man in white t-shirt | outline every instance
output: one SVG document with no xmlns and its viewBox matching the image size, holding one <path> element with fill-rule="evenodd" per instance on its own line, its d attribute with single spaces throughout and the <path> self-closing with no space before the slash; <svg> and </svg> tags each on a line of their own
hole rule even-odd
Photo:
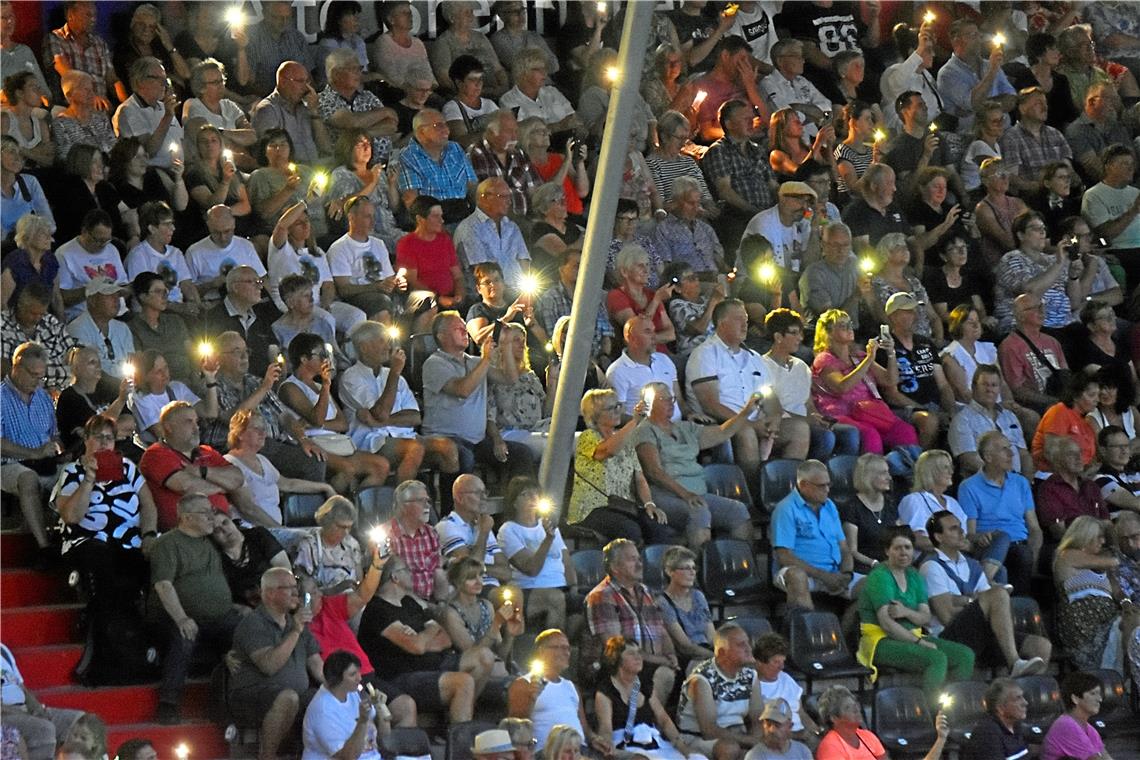
<svg viewBox="0 0 1140 760">
<path fill-rule="evenodd" d="M 802 272 L 806 262 L 819 258 L 820 241 L 817 229 L 805 215 L 808 210 L 814 207 L 817 197 L 816 193 L 808 184 L 798 181 L 783 182 L 779 188 L 777 205 L 756 214 L 748 223 L 743 234 L 743 238 L 757 235 L 762 236 L 771 243 L 773 250 L 773 260 L 776 265 L 793 272 Z"/>
<path fill-rule="evenodd" d="M 1130 250 L 1140 248 L 1140 190 L 1132 185 L 1136 161 L 1131 149 L 1126 145 L 1110 145 L 1101 155 L 1104 171 L 1102 180 L 1084 193 L 1081 206 L 1081 214 L 1091 225 L 1095 234 L 1108 240 L 1110 250 L 1117 251 L 1120 260 L 1127 273 L 1128 287 L 1135 287 L 1140 278 L 1140 251 Z"/>
<path fill-rule="evenodd" d="M 682 400 L 676 366 L 668 356 L 655 350 L 655 330 L 652 320 L 636 315 L 628 320 L 624 326 L 625 350 L 606 370 L 607 385 L 615 391 L 623 408 L 623 416 L 632 418 L 634 408 L 642 396 L 642 387 L 651 382 L 661 382 L 668 386 L 676 399 L 681 403 L 674 406 L 672 420 L 682 419 L 681 406 Z"/>
<path fill-rule="evenodd" d="M 215 302 L 221 299 L 221 288 L 229 271 L 240 265 L 250 266 L 260 278 L 266 276 L 266 270 L 250 240 L 234 235 L 235 219 L 231 209 L 219 203 L 208 210 L 206 216 L 208 236 L 190 246 L 186 252 L 187 265 L 204 301 Z"/>
<path fill-rule="evenodd" d="M 345 214 L 348 221 L 348 232 L 329 247 L 328 254 L 329 267 L 338 297 L 363 311 L 369 319 L 378 319 L 386 313 L 389 317 L 393 310 L 393 299 L 398 290 L 407 290 L 407 281 L 393 271 L 390 253 L 384 243 L 373 235 L 375 211 L 373 202 L 364 196 L 354 196 L 345 203 Z"/>
<path fill-rule="evenodd" d="M 773 21 L 774 16 L 779 12 L 780 3 L 772 0 L 763 0 L 758 2 L 741 2 L 733 20 L 733 24 L 726 34 L 740 36 L 749 44 L 754 58 L 765 66 L 760 69 L 760 74 L 767 74 L 772 63 L 771 56 L 772 46 L 779 40 Z"/>
<path fill-rule="evenodd" d="M 78 236 L 60 246 L 55 252 L 59 267 L 59 285 L 66 309 L 65 318 L 70 323 L 85 309 L 86 284 L 97 277 L 105 277 L 121 286 L 121 296 L 126 297 L 131 295 L 130 283 L 119 252 L 112 243 L 112 222 L 109 214 L 101 209 L 93 209 L 84 216 Z M 124 303 L 120 311 L 125 311 Z"/>
</svg>

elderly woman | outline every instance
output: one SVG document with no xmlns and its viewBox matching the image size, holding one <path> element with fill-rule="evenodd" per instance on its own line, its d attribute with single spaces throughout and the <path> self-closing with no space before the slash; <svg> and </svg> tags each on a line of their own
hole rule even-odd
<svg viewBox="0 0 1140 760">
<path fill-rule="evenodd" d="M 345 205 L 350 198 L 359 196 L 368 198 L 373 203 L 375 212 L 374 232 L 384 243 L 388 250 L 394 250 L 402 232 L 396 222 L 392 208 L 398 200 L 385 178 L 383 164 L 373 162 L 372 141 L 366 131 L 357 129 L 340 130 L 335 148 L 336 167 L 332 173 L 329 187 L 324 196 L 324 203 L 327 213 L 330 234 L 346 232 Z"/>
<path fill-rule="evenodd" d="M 1136 372 L 1127 345 L 1123 345 L 1116 340 L 1117 320 L 1114 309 L 1106 303 L 1090 298 L 1083 305 L 1080 311 L 1080 321 L 1084 331 L 1083 340 L 1075 340 L 1072 346 L 1068 348 L 1067 355 L 1071 366 L 1084 368 L 1086 372 L 1095 372 L 1101 369 L 1109 369 L 1121 373 L 1136 389 L 1137 385 Z"/>
<path fill-rule="evenodd" d="M 414 18 L 411 3 L 404 0 L 387 2 L 377 8 L 377 16 L 387 30 L 372 42 L 369 52 L 370 61 L 374 62 L 378 73 L 386 80 L 397 87 L 403 87 L 405 70 L 414 63 L 430 64 L 425 44 L 413 33 Z"/>
<path fill-rule="evenodd" d="M 261 578 L 264 572 L 272 567 L 292 569 L 285 549 L 276 539 L 271 531 L 261 526 L 239 528 L 228 514 L 217 512 L 214 517 L 214 527 L 211 538 L 217 549 L 222 562 L 222 569 L 231 592 L 233 604 L 255 609 L 261 602 Z"/>
<path fill-rule="evenodd" d="M 863 727 L 863 709 L 859 700 L 844 686 L 835 685 L 828 688 L 819 699 L 818 706 L 821 724 L 828 729 L 815 753 L 816 760 L 883 760 L 889 756 L 878 737 L 870 730 Z M 945 717 L 940 714 L 936 721 L 937 739 L 922 760 L 939 760 L 949 734 L 949 725 Z"/>
<path fill-rule="evenodd" d="M 606 389 L 589 391 L 582 398 L 580 411 L 588 428 L 577 439 L 574 464 L 574 484 L 567 519 L 569 524 L 582 526 L 603 535 L 608 540 L 618 537 L 629 538 L 639 545 L 658 543 L 671 543 L 675 533 L 667 527 L 668 516 L 653 503 L 650 488 L 643 474 L 635 449 L 637 424 L 650 408 L 644 399 L 636 404 L 632 418 L 624 425 L 620 425 L 622 407 L 615 392 Z M 611 495 L 619 497 L 619 501 L 609 499 Z"/>
<path fill-rule="evenodd" d="M 422 64 L 415 64 L 405 73 L 404 96 L 391 105 L 397 116 L 396 132 L 399 137 L 394 139 L 397 147 L 404 147 L 413 137 L 413 120 L 427 105 L 428 101 L 432 98 L 436 85 L 430 68 Z"/>
<path fill-rule="evenodd" d="M 606 272 L 606 288 L 614 287 L 618 284 L 616 270 L 616 258 L 622 249 L 629 245 L 639 246 L 645 250 L 649 261 L 649 275 L 647 286 L 651 288 L 657 287 L 665 264 L 658 249 L 651 232 L 640 225 L 640 215 L 636 200 L 619 197 L 614 222 L 613 237 L 610 242 L 607 255 Z"/>
<path fill-rule="evenodd" d="M 428 54 L 437 82 L 449 82 L 448 71 L 453 61 L 461 55 L 467 54 L 478 58 L 483 65 L 486 78 L 485 91 L 494 98 L 500 96 L 509 88 L 508 76 L 487 36 L 475 29 L 475 3 L 464 0 L 442 4 L 441 9 L 448 26 L 446 30 L 436 38 Z"/>
<path fill-rule="evenodd" d="M 147 349 L 132 357 L 137 380 L 135 388 L 129 397 L 129 407 L 135 418 L 138 430 L 137 437 L 143 447 L 161 439 L 160 418 L 162 408 L 171 401 L 185 401 L 193 405 L 201 421 L 214 420 L 219 414 L 216 377 L 218 366 L 217 356 L 203 356 L 200 361 L 200 369 L 206 385 L 205 399 L 200 398 L 183 382 L 171 379 L 171 370 L 163 354 L 155 349 Z"/>
<path fill-rule="evenodd" d="M 834 127 L 827 125 L 818 131 L 812 143 L 807 143 L 804 138 L 804 125 L 797 111 L 789 107 L 776 110 L 770 117 L 768 133 L 771 150 L 769 154 L 769 163 L 773 172 L 781 182 L 791 180 L 800 166 L 812 160 L 820 164 L 830 166 L 835 174 L 835 154 L 829 147 L 835 140 Z"/>
<path fill-rule="evenodd" d="M 652 679 L 648 678 L 643 682 L 640 676 L 644 665 L 640 644 L 635 640 L 618 635 L 607 639 L 602 656 L 600 678 L 595 693 L 594 706 L 597 717 L 598 733 L 618 751 L 634 753 L 652 760 L 682 760 L 692 752 L 657 696 L 653 692 Z"/>
<path fill-rule="evenodd" d="M 294 565 L 297 570 L 314 579 L 322 592 L 327 595 L 335 595 L 347 591 L 363 577 L 363 552 L 357 540 L 352 534 L 358 515 L 355 505 L 343 496 L 335 495 L 330 497 L 319 507 L 314 516 L 317 526 L 316 530 L 307 533 L 298 544 Z"/>
<path fill-rule="evenodd" d="M 1059 760 L 1066 757 L 1112 760 L 1098 731 L 1090 722 L 1100 711 L 1105 696 L 1100 678 L 1094 673 L 1075 671 L 1065 676 L 1061 684 L 1061 697 L 1066 709 L 1065 713 L 1055 719 L 1045 735 L 1039 757 L 1043 760 Z"/>
<path fill-rule="evenodd" d="M 1121 593 L 1109 576 L 1119 565 L 1119 561 L 1106 546 L 1107 524 L 1093 516 L 1080 515 L 1071 522 L 1057 547 L 1053 562 L 1053 578 L 1060 601 L 1056 616 L 1056 628 L 1061 643 L 1078 669 L 1120 668 L 1122 664 Z"/>
<path fill-rule="evenodd" d="M 116 45 L 112 59 L 113 65 L 120 81 L 129 82 L 132 65 L 142 58 L 149 57 L 157 58 L 173 81 L 181 89 L 192 74 L 186 60 L 175 46 L 173 38 L 161 22 L 161 13 L 154 4 L 144 3 L 136 7 L 131 17 L 127 36 Z"/>
<path fill-rule="evenodd" d="M 955 231 L 947 235 L 936 249 L 942 265 L 936 268 L 927 265 L 923 282 L 933 309 L 947 328 L 950 316 L 948 311 L 960 305 L 967 305 L 978 314 L 985 327 L 991 331 L 997 331 L 997 320 L 987 313 L 984 300 L 986 286 L 974 267 L 967 267 L 971 246 L 968 237 L 960 231 Z"/>
<path fill-rule="evenodd" d="M 866 70 L 866 63 L 863 55 L 859 49 L 843 51 L 835 55 L 832 60 L 836 78 L 834 85 L 835 92 L 841 96 L 841 100 L 836 101 L 845 105 L 852 103 L 861 97 L 866 100 L 866 94 L 862 93 Z"/>
<path fill-rule="evenodd" d="M 577 110 L 578 117 L 592 140 L 600 145 L 604 129 L 613 85 L 612 70 L 618 61 L 617 50 L 601 48 L 590 56 L 583 90 L 579 99 Z M 629 147 L 639 152 L 644 151 L 645 146 L 658 143 L 656 118 L 646 101 L 639 94 L 635 97 L 629 123 L 630 141 Z"/>
<path fill-rule="evenodd" d="M 1070 260 L 1063 246 L 1051 247 L 1044 216 L 1029 210 L 1014 221 L 1014 233 L 1018 241 L 1018 247 L 1002 256 L 996 269 L 995 314 L 1003 331 L 1013 327 L 1013 302 L 1016 297 L 1026 293 L 1039 297 L 1044 303 L 1044 327 L 1048 329 L 1061 329 L 1072 321 L 1073 301 L 1084 295 L 1080 275 L 1080 263 Z"/>
<path fill-rule="evenodd" d="M 697 586 L 697 555 L 691 550 L 682 546 L 673 546 L 666 551 L 662 559 L 662 571 L 668 584 L 656 597 L 658 607 L 684 670 L 688 662 L 698 662 L 714 657 L 713 644 L 715 635 L 712 614 L 705 595 Z"/>
<path fill-rule="evenodd" d="M 95 414 L 83 426 L 83 452 L 78 459 L 64 466 L 51 495 L 51 504 L 60 517 L 63 541 L 62 556 L 78 570 L 88 598 L 88 609 L 95 631 L 102 633 L 110 629 L 111 621 L 135 616 L 134 605 L 148 582 L 149 572 L 143 549 L 149 553 L 156 535 L 157 514 L 147 483 L 135 463 L 115 451 L 116 422 L 113 417 Z"/>
<path fill-rule="evenodd" d="M 911 253 L 904 233 L 887 233 L 881 237 L 875 249 L 882 265 L 870 281 L 875 295 L 874 304 L 875 319 L 882 324 L 887 321 L 885 306 L 892 295 L 901 292 L 912 294 L 919 303 L 913 328 L 913 333 L 929 338 L 939 345 L 943 342 L 943 329 L 942 322 L 930 301 L 925 288 L 919 278 L 910 271 Z"/>
<path fill-rule="evenodd" d="M 873 159 L 874 147 L 873 136 L 877 122 L 875 107 L 863 101 L 855 100 L 844 106 L 843 117 L 846 127 L 846 135 L 843 141 L 836 145 L 833 152 L 837 171 L 837 191 L 840 199 L 849 199 Z"/>
<path fill-rule="evenodd" d="M 1008 194 L 1010 184 L 1009 173 L 1002 158 L 986 158 L 981 162 L 979 173 L 985 194 L 975 207 L 976 222 L 981 236 L 981 252 L 983 268 L 994 271 L 1004 254 L 1018 247 L 1018 242 L 1014 232 L 1014 221 L 1029 209 L 1022 200 Z"/>
<path fill-rule="evenodd" d="M 448 123 L 450 138 L 465 147 L 477 143 L 481 140 L 491 114 L 500 109 L 495 102 L 482 96 L 485 78 L 484 67 L 475 56 L 463 55 L 455 59 L 449 68 L 448 75 L 456 93 L 455 97 L 444 104 L 442 114 Z"/>
<path fill-rule="evenodd" d="M 116 143 L 116 136 L 107 112 L 96 108 L 96 93 L 94 81 L 91 75 L 77 69 L 72 69 L 61 77 L 62 92 L 69 106 L 55 115 L 51 122 L 51 133 L 58 161 L 65 159 L 72 146 L 78 144 L 92 145 L 107 154 Z"/>
<path fill-rule="evenodd" d="M 248 151 L 257 141 L 257 136 L 246 114 L 238 103 L 225 97 L 227 80 L 225 65 L 213 58 L 207 58 L 194 65 L 190 77 L 190 86 L 194 96 L 183 103 L 182 120 L 188 134 L 192 133 L 196 124 L 207 123 L 218 129 L 227 148 L 235 149 L 237 163 L 244 169 L 255 169 L 256 165 Z"/>
<path fill-rule="evenodd" d="M 285 313 L 273 323 L 272 327 L 278 345 L 287 347 L 299 335 L 305 333 L 314 334 L 324 339 L 325 343 L 331 346 L 334 365 L 343 368 L 347 367 L 348 361 L 340 349 L 336 339 L 338 324 L 333 315 L 315 305 L 313 294 L 313 284 L 304 274 L 290 274 L 281 280 L 278 289 L 278 294 L 285 307 Z"/>
<path fill-rule="evenodd" d="M 580 606 L 582 599 L 569 590 L 577 583 L 577 575 L 567 547 L 559 530 L 557 516 L 552 514 L 537 481 L 518 475 L 508 485 L 504 506 L 509 519 L 502 524 L 497 535 L 498 542 L 514 570 L 512 584 L 524 590 L 526 619 L 539 630 L 564 628 L 566 622 L 568 601 Z"/>
<path fill-rule="evenodd" d="M 526 154 L 543 181 L 559 184 L 563 187 L 567 212 L 574 217 L 582 217 L 584 209 L 583 200 L 590 193 L 590 179 L 586 169 L 585 157 L 586 151 L 585 146 L 568 140 L 564 153 L 550 151 L 551 128 L 538 116 L 521 119 L 518 126 L 518 145 Z"/>
<path fill-rule="evenodd" d="M 514 639 L 524 631 L 523 607 L 510 599 L 505 589 L 497 592 L 498 607 L 482 596 L 484 567 L 481 561 L 470 555 L 451 563 L 447 571 L 448 581 L 455 591 L 442 610 L 441 623 L 451 639 L 455 649 L 462 653 L 460 670 L 471 671 L 462 665 L 463 661 L 481 661 L 482 665 L 477 671 L 482 679 L 508 676 L 504 662 L 510 658 Z M 486 685 L 486 681 L 475 683 L 477 693 L 482 691 Z"/>
<path fill-rule="evenodd" d="M 959 204 L 951 206 L 947 200 L 949 172 L 940 166 L 927 166 L 916 172 L 913 179 L 918 195 L 906 207 L 906 218 L 914 227 L 919 258 L 915 265 L 916 274 L 923 276 L 926 250 L 943 246 L 947 238 L 959 224 L 961 208 Z"/>
<path fill-rule="evenodd" d="M 878 383 L 896 383 L 898 370 L 893 343 L 868 340 L 866 353 L 860 355 L 854 345 L 854 333 L 849 316 L 841 310 L 831 309 L 819 317 L 815 331 L 813 373 L 813 400 L 820 413 L 833 417 L 839 422 L 857 427 L 860 433 L 863 451 L 878 454 L 896 446 L 916 446 L 918 438 L 914 427 L 895 416 L 882 399 L 877 388 Z M 882 367 L 873 359 L 881 346 L 888 354 L 888 367 Z"/>
<path fill-rule="evenodd" d="M 960 173 L 964 187 L 973 199 L 984 193 L 980 171 L 980 165 L 990 158 L 1001 158 L 999 140 L 1006 127 L 1006 114 L 1000 103 L 996 101 L 985 101 L 978 113 L 974 126 L 975 138 L 968 146 L 960 164 Z"/>
<path fill-rule="evenodd" d="M 1051 439 L 1064 438 L 1074 440 L 1080 447 L 1082 467 L 1092 467 L 1096 452 L 1096 433 L 1087 416 L 1095 410 L 1099 403 L 1100 390 L 1097 375 L 1085 372 L 1075 372 L 1058 402 L 1046 409 L 1032 438 L 1030 449 L 1037 470 L 1043 472 L 1053 471 L 1045 452 Z"/>
<path fill-rule="evenodd" d="M 667 344 L 675 340 L 676 334 L 674 327 L 666 311 L 664 304 L 673 293 L 674 285 L 669 281 L 655 290 L 648 289 L 649 269 L 649 256 L 641 246 L 629 245 L 620 250 L 615 258 L 618 286 L 607 293 L 606 306 L 611 320 L 618 330 L 623 329 L 626 322 L 636 314 L 652 320 L 655 330 L 656 350 L 666 352 Z"/>
<path fill-rule="evenodd" d="M 301 201 L 312 201 L 318 191 L 311 168 L 294 163 L 293 157 L 294 149 L 292 139 L 284 129 L 272 128 L 264 133 L 258 145 L 256 157 L 261 167 L 250 175 L 248 186 L 250 199 L 258 221 L 257 230 L 258 234 L 270 235 L 283 211 Z M 309 208 L 310 222 L 317 237 L 322 237 L 326 230 L 325 214 L 319 211 L 320 203 L 311 203 Z"/>
<path fill-rule="evenodd" d="M 303 756 L 309 760 L 329 760 L 340 757 L 351 757 L 357 760 L 381 760 L 380 742 L 391 732 L 392 714 L 386 703 L 386 695 L 369 684 L 369 690 L 365 691 L 362 686 L 361 660 L 357 655 L 343 649 L 338 649 L 327 656 L 323 665 L 323 683 L 306 708 L 302 726 Z"/>
<path fill-rule="evenodd" d="M 42 115 L 42 100 L 47 94 L 40 85 L 35 73 L 28 71 L 20 71 L 4 78 L 3 89 L 8 107 L 0 114 L 0 133 L 13 137 L 19 145 L 26 162 L 33 168 L 50 167 L 56 155 L 48 125 Z"/>
<path fill-rule="evenodd" d="M 502 325 L 497 351 L 492 359 L 492 366 L 500 369 L 505 376 L 505 382 L 490 384 L 488 400 L 488 417 L 495 420 L 504 440 L 521 443 L 529 447 L 537 459 L 541 459 L 546 447 L 549 422 L 553 409 L 554 394 L 547 394 L 530 364 L 526 327 L 517 323 L 506 323 Z"/>
<path fill-rule="evenodd" d="M 369 60 L 365 42 L 360 33 L 362 5 L 354 0 L 337 0 L 328 4 L 324 24 L 318 37 L 318 45 L 322 50 L 323 55 L 338 49 L 344 49 L 353 52 L 363 71 L 363 81 L 382 81 L 383 77 L 375 72 L 369 72 Z"/>
<path fill-rule="evenodd" d="M 21 216 L 15 226 L 15 242 L 18 248 L 4 257 L 0 277 L 0 307 L 6 307 L 10 304 L 15 304 L 21 289 L 33 282 L 38 282 L 51 293 L 51 311 L 61 320 L 64 314 L 63 301 L 59 286 L 59 264 L 55 254 L 51 252 L 53 240 L 53 225 L 50 219 L 31 213 Z"/>
<path fill-rule="evenodd" d="M 66 451 L 75 452 L 82 447 L 84 427 L 91 418 L 97 415 L 104 415 L 116 421 L 116 440 L 133 431 L 133 424 L 127 423 L 131 416 L 122 417 L 134 382 L 126 376 L 119 382 L 117 395 L 109 383 L 99 383 L 104 374 L 98 352 L 93 347 L 79 346 L 69 351 L 68 360 L 72 381 L 59 395 L 56 405 L 56 419 L 62 445 Z"/>
<path fill-rule="evenodd" d="M 32 213 L 45 218 L 54 224 L 52 209 L 39 182 L 33 175 L 23 173 L 25 162 L 17 141 L 9 135 L 2 135 L 0 139 L 0 235 L 3 239 L 5 254 L 9 249 L 16 222 L 27 214 Z"/>
<path fill-rule="evenodd" d="M 885 531 L 900 520 L 897 501 L 893 493 L 893 483 L 888 462 L 885 457 L 878 454 L 867 453 L 860 456 L 856 462 L 852 478 L 854 493 L 848 498 L 840 500 L 838 506 L 845 536 L 855 561 L 855 571 L 866 575 L 872 567 L 885 560 Z"/>
<path fill-rule="evenodd" d="M 657 125 L 659 143 L 646 158 L 657 192 L 663 202 L 668 203 L 672 198 L 675 191 L 675 180 L 680 177 L 690 177 L 696 182 L 700 192 L 701 206 L 707 216 L 714 217 L 720 213 L 706 182 L 703 174 L 693 156 L 680 152 L 689 140 L 690 134 L 689 122 L 682 113 L 670 110 L 663 113 Z"/>
<path fill-rule="evenodd" d="M 966 646 L 954 642 L 926 636 L 921 629 L 932 619 L 925 582 L 919 572 L 912 565 L 915 553 L 914 534 L 908 525 L 897 525 L 886 530 L 886 561 L 878 564 L 869 573 L 858 600 L 861 634 L 858 656 L 860 662 L 874 671 L 877 679 L 877 666 L 887 664 L 899 669 L 920 674 L 924 691 L 932 696 L 948 679 L 953 681 L 969 679 L 973 672 L 974 652 Z"/>
<path fill-rule="evenodd" d="M 550 276 L 560 265 L 562 255 L 571 250 L 581 250 L 583 243 L 583 228 L 569 220 L 563 187 L 552 182 L 548 182 L 535 189 L 531 197 L 531 214 L 534 220 L 531 230 L 532 247 L 531 252 L 534 268 Z"/>
<path fill-rule="evenodd" d="M 688 546 L 697 551 L 711 538 L 713 528 L 729 531 L 733 537 L 750 542 L 753 534 L 748 506 L 738 500 L 709 493 L 698 457 L 700 451 L 717 446 L 732 438 L 760 408 L 761 398 L 755 396 L 734 415 L 720 425 L 700 425 L 689 420 L 675 420 L 677 405 L 669 385 L 652 381 L 642 388 L 642 401 L 648 408 L 647 420 L 638 427 L 635 437 L 637 455 L 654 501 L 668 517 L 670 525 L 678 530 L 685 529 Z"/>
<path fill-rule="evenodd" d="M 671 111 L 680 115 L 693 108 L 693 101 L 699 89 L 693 84 L 683 80 L 682 74 L 685 68 L 684 53 L 677 47 L 669 43 L 662 43 L 654 52 L 650 64 L 643 73 L 640 89 L 640 93 L 654 115 L 663 120 L 666 113 Z M 659 123 L 659 135 L 665 135 L 663 124 Z M 691 127 L 687 127 L 685 140 L 691 135 Z"/>
</svg>

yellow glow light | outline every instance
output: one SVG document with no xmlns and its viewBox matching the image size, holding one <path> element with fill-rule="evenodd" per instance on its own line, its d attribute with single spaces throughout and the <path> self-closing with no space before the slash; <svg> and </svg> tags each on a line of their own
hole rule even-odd
<svg viewBox="0 0 1140 760">
<path fill-rule="evenodd" d="M 510 588 L 504 588 L 502 594 L 502 599 L 504 603 L 510 602 L 512 595 Z"/>
<path fill-rule="evenodd" d="M 773 393 L 773 387 L 769 384 L 764 384 L 759 388 L 759 392 L 762 397 L 766 398 L 770 397 Z"/>
<path fill-rule="evenodd" d="M 554 350 L 554 345 L 550 340 L 544 346 L 545 350 L 549 353 L 554 353 L 555 349 Z"/>
<path fill-rule="evenodd" d="M 933 11 L 927 10 L 924 15 L 923 20 L 924 24 L 931 24 L 937 19 L 936 15 Z"/>
<path fill-rule="evenodd" d="M 169 146 L 169 151 L 173 154 L 177 154 L 180 149 L 179 143 L 172 140 Z"/>
<path fill-rule="evenodd" d="M 607 6 L 606 2 L 596 2 L 596 8 L 597 12 L 604 14 L 607 10 Z"/>
<path fill-rule="evenodd" d="M 386 529 L 381 525 L 374 525 L 368 532 L 368 536 L 369 540 L 373 545 L 378 546 L 384 542 L 386 538 Z"/>
<path fill-rule="evenodd" d="M 318 172 L 313 175 L 312 182 L 313 186 L 319 191 L 323 191 L 327 185 L 329 178 L 328 174 L 324 172 Z"/>
<path fill-rule="evenodd" d="M 214 354 L 214 346 L 208 341 L 203 340 L 198 344 L 197 351 L 200 358 L 205 359 L 211 358 Z"/>
<path fill-rule="evenodd" d="M 122 376 L 127 379 L 133 379 L 135 374 L 135 369 L 133 364 L 127 360 L 122 363 L 121 370 Z"/>
<path fill-rule="evenodd" d="M 1000 32 L 993 34 L 992 41 L 995 47 L 999 47 L 1003 46 L 1006 42 L 1006 38 L 1004 34 Z"/>
<path fill-rule="evenodd" d="M 608 66 L 605 71 L 605 75 L 608 81 L 612 83 L 616 83 L 620 77 L 620 68 L 616 66 Z"/>
<path fill-rule="evenodd" d="M 176 756 L 180 760 L 186 760 L 190 754 L 190 747 L 184 742 L 176 746 L 174 752 Z"/>
<path fill-rule="evenodd" d="M 401 335 L 400 330 L 397 326 L 393 325 L 389 325 L 387 329 L 387 335 L 391 341 L 398 341 Z"/>
<path fill-rule="evenodd" d="M 286 363 L 286 359 L 283 353 L 278 352 L 276 359 L 276 362 L 283 367 L 284 367 Z"/>
<path fill-rule="evenodd" d="M 402 278 L 406 277 L 407 269 L 403 267 L 401 267 L 397 270 L 396 275 L 397 277 Z"/>
<path fill-rule="evenodd" d="M 226 24 L 233 28 L 239 28 L 244 26 L 246 22 L 245 15 L 239 6 L 234 6 L 225 10 L 224 19 Z"/>
<path fill-rule="evenodd" d="M 545 666 L 542 660 L 537 658 L 531 661 L 529 674 L 533 678 L 539 678 L 543 676 L 545 671 Z"/>
<path fill-rule="evenodd" d="M 228 162 L 232 162 L 234 157 L 233 151 L 229 149 L 224 149 L 222 153 L 223 159 Z"/>
<path fill-rule="evenodd" d="M 538 276 L 532 273 L 526 273 L 520 277 L 520 291 L 521 295 L 528 297 L 535 295 L 539 290 L 541 285 Z"/>
<path fill-rule="evenodd" d="M 699 108 L 702 103 L 706 100 L 708 96 L 707 92 L 703 90 L 699 90 L 696 94 L 693 100 L 693 108 Z"/>
<path fill-rule="evenodd" d="M 948 693 L 944 693 L 940 695 L 939 700 L 940 707 L 947 708 L 952 706 L 954 701 L 952 696 Z"/>
<path fill-rule="evenodd" d="M 934 133 L 938 131 L 938 127 L 936 123 L 932 122 L 931 121 L 928 128 L 931 133 Z"/>
<path fill-rule="evenodd" d="M 290 162 L 288 165 L 288 170 L 291 174 L 295 174 L 297 170 L 297 166 L 296 163 Z"/>
<path fill-rule="evenodd" d="M 880 142 L 886 139 L 887 135 L 885 131 L 881 129 L 876 129 L 873 134 L 874 142 Z"/>
<path fill-rule="evenodd" d="M 547 497 L 541 497 L 536 504 L 536 511 L 541 515 L 549 515 L 552 511 L 554 506 L 552 500 Z"/>
<path fill-rule="evenodd" d="M 869 275 L 873 273 L 875 269 L 875 261 L 869 256 L 861 259 L 859 264 L 861 271 L 865 274 Z"/>
<path fill-rule="evenodd" d="M 776 266 L 771 262 L 764 262 L 758 266 L 758 276 L 760 281 L 764 283 L 770 283 L 776 280 L 778 274 Z"/>
<path fill-rule="evenodd" d="M 647 410 L 652 410 L 655 400 L 655 391 L 651 388 L 647 388 L 644 393 L 644 398 Z"/>
</svg>

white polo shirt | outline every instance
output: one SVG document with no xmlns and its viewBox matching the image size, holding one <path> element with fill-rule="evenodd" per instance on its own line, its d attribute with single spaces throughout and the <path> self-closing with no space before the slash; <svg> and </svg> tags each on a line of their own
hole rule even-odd
<svg viewBox="0 0 1140 760">
<path fill-rule="evenodd" d="M 675 363 L 664 354 L 657 352 L 651 353 L 649 366 L 645 365 L 630 358 L 627 352 L 623 351 L 620 357 L 607 368 L 606 375 L 607 385 L 615 391 L 626 415 L 632 416 L 634 408 L 641 397 L 642 387 L 651 382 L 660 382 L 666 384 L 672 393 L 675 389 L 678 378 Z M 680 406 L 675 400 L 672 417 L 674 421 L 681 419 Z"/>
<path fill-rule="evenodd" d="M 517 109 L 516 118 L 520 121 L 533 116 L 538 116 L 547 124 L 557 123 L 576 112 L 570 102 L 553 86 L 546 85 L 540 88 L 537 99 L 532 99 L 520 91 L 517 86 L 506 92 L 500 99 L 500 108 L 512 110 Z"/>
<path fill-rule="evenodd" d="M 693 388 L 704 382 L 715 380 L 719 381 L 719 402 L 734 411 L 739 411 L 763 385 L 772 383 L 771 377 L 760 354 L 744 346 L 734 350 L 729 348 L 718 335 L 713 335 L 691 352 L 686 367 L 686 391 L 694 406 L 701 407 Z"/>
<path fill-rule="evenodd" d="M 807 403 L 812 387 L 812 372 L 806 363 L 794 356 L 789 357 L 789 364 L 785 367 L 766 355 L 762 359 L 771 378 L 774 389 L 782 408 L 788 413 L 801 416 L 807 416 Z"/>
<path fill-rule="evenodd" d="M 390 371 L 388 367 L 382 367 L 378 375 L 369 367 L 359 361 L 343 372 L 340 381 L 340 399 L 350 420 L 349 435 L 357 447 L 374 452 L 385 443 L 386 438 L 416 438 L 415 429 L 410 427 L 388 426 L 378 428 L 370 427 L 359 421 L 355 412 L 360 409 L 370 409 L 379 398 L 387 382 Z M 419 406 L 406 380 L 400 376 L 392 408 L 392 414 L 409 409 L 419 411 Z"/>
</svg>

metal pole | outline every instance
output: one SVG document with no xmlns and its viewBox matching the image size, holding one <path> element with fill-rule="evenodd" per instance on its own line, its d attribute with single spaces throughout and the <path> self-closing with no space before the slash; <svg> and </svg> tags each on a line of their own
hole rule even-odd
<svg viewBox="0 0 1140 760">
<path fill-rule="evenodd" d="M 599 159 L 599 170 L 587 223 L 587 230 L 556 396 L 550 433 L 538 476 L 543 489 L 557 502 L 561 502 L 570 465 L 574 452 L 574 435 L 596 321 L 596 314 L 601 300 L 606 263 L 629 140 L 628 125 L 631 121 L 640 81 L 655 2 L 632 1 L 625 3 L 625 16 L 618 63 L 620 73 L 618 82 L 612 87 Z"/>
</svg>

